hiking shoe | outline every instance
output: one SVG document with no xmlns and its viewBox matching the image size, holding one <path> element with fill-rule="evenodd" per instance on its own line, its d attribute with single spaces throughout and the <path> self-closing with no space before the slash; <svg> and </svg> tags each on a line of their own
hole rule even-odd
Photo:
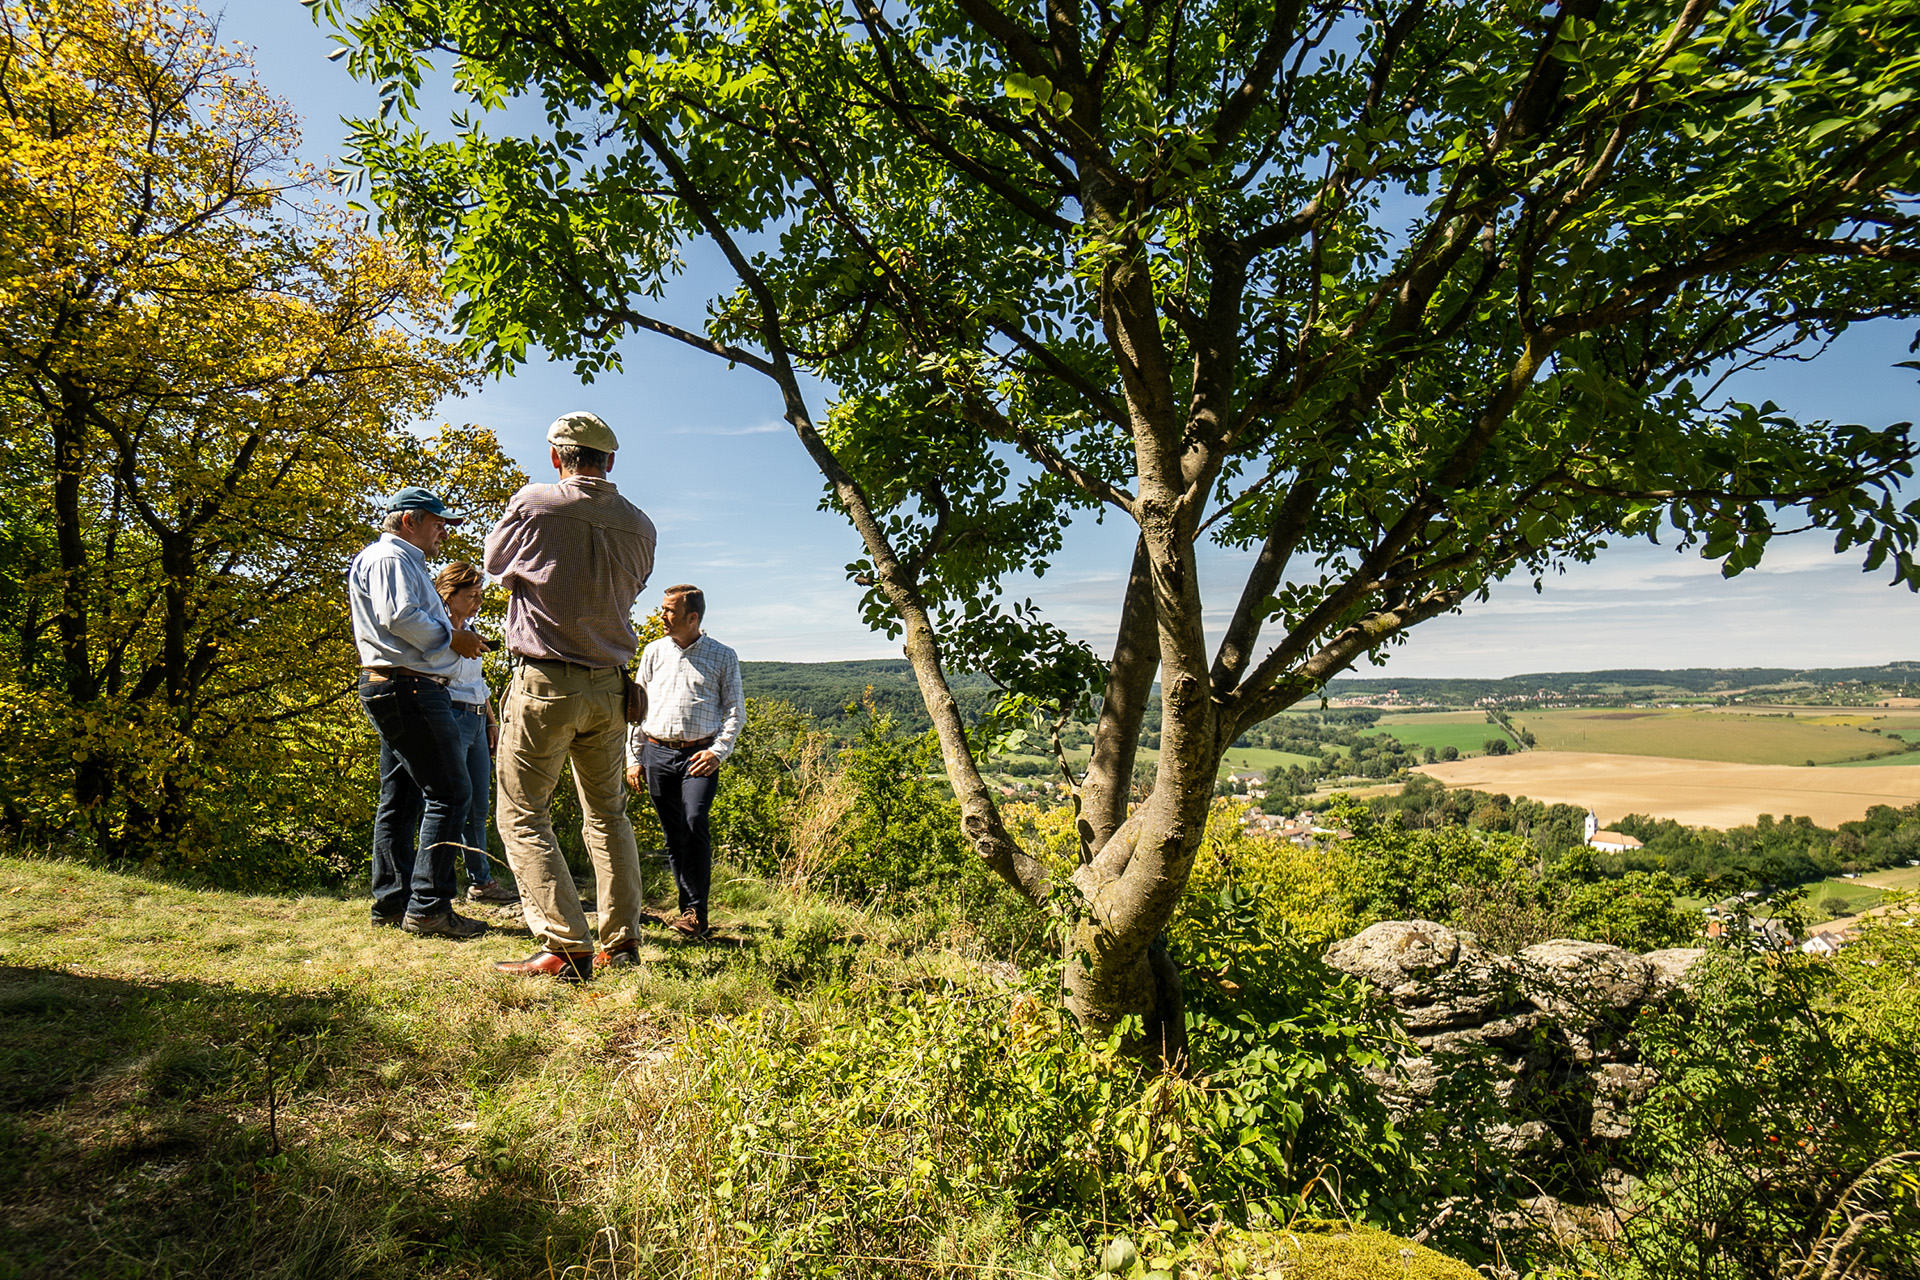
<svg viewBox="0 0 1920 1280">
<path fill-rule="evenodd" d="M 496 880 L 492 880 L 481 884 L 470 885 L 465 898 L 470 902 L 504 904 L 514 904 L 520 902 L 520 896 L 517 891 Z"/>
<path fill-rule="evenodd" d="M 376 913 L 370 916 L 370 925 L 375 928 L 401 928 L 403 921 L 403 914 L 387 915 Z"/>
<path fill-rule="evenodd" d="M 598 952 L 594 958 L 595 969 L 635 968 L 640 964 L 638 942 L 627 942 Z"/>
<path fill-rule="evenodd" d="M 543 949 L 524 960 L 494 962 L 494 972 L 512 976 L 535 977 L 551 977 L 565 983 L 580 983 L 589 981 L 593 977 L 594 957 L 592 953 L 558 953 Z"/>
<path fill-rule="evenodd" d="M 707 923 L 699 918 L 693 911 L 689 910 L 678 917 L 671 919 L 667 922 L 669 928 L 684 937 L 691 939 L 703 939 L 709 936 L 711 931 Z"/>
<path fill-rule="evenodd" d="M 423 916 L 408 913 L 401 924 L 402 931 L 417 936 L 441 936 L 462 940 L 478 937 L 487 932 L 489 926 L 484 922 L 461 916 L 449 909 L 436 914 Z"/>
</svg>

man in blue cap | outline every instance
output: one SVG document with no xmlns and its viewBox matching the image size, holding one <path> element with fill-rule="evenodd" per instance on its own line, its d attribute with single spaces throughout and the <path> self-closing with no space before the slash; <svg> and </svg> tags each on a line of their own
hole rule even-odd
<svg viewBox="0 0 1920 1280">
<path fill-rule="evenodd" d="M 467 939 L 485 933 L 486 925 L 453 912 L 456 855 L 462 844 L 470 789 L 461 737 L 447 689 L 459 658 L 479 657 L 488 647 L 478 634 L 453 628 L 426 563 L 450 527 L 462 524 L 431 491 L 406 486 L 388 498 L 382 535 L 355 558 L 347 574 L 349 606 L 361 667 L 358 695 L 380 736 L 380 794 L 374 829 L 372 860 L 373 923 L 415 934 Z M 416 831 L 426 844 L 416 857 Z"/>
</svg>

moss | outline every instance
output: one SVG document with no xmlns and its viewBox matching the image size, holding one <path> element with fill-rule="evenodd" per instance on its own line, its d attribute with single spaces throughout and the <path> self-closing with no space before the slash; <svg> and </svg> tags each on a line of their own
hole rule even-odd
<svg viewBox="0 0 1920 1280">
<path fill-rule="evenodd" d="M 1466 1264 L 1389 1233 L 1369 1227 L 1335 1222 L 1301 1221 L 1284 1230 L 1228 1233 L 1210 1242 L 1201 1268 L 1187 1267 L 1183 1275 L 1241 1275 L 1279 1280 L 1480 1280 L 1479 1273 Z"/>
</svg>

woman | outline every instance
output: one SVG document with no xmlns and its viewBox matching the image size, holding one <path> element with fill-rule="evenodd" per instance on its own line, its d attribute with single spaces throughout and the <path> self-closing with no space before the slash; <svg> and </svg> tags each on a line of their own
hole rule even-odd
<svg viewBox="0 0 1920 1280">
<path fill-rule="evenodd" d="M 448 688 L 457 722 L 461 729 L 472 792 L 465 825 L 463 856 L 469 882 L 467 898 L 471 902 L 514 903 L 520 899 L 516 891 L 495 881 L 487 853 L 487 832 L 491 783 L 491 759 L 498 742 L 498 724 L 479 658 L 462 658 Z M 479 610 L 485 580 L 483 573 L 468 562 L 451 562 L 436 575 L 435 584 L 455 629 L 469 629 Z"/>
</svg>

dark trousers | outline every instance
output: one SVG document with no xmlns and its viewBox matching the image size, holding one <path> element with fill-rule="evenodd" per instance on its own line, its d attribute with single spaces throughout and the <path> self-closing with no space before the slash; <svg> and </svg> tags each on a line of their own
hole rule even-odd
<svg viewBox="0 0 1920 1280">
<path fill-rule="evenodd" d="M 674 749 L 649 741 L 644 744 L 641 763 L 649 795 L 666 838 L 668 860 L 677 885 L 681 912 L 692 911 L 702 924 L 707 923 L 711 868 L 709 814 L 717 789 L 718 773 L 702 777 L 689 775 L 686 766 L 699 749 Z"/>
<path fill-rule="evenodd" d="M 494 877 L 487 851 L 487 834 L 492 788 L 492 757 L 487 741 L 487 721 L 483 711 L 476 711 L 473 704 L 453 703 L 454 721 L 461 737 L 460 756 L 469 778 L 470 795 L 466 815 L 461 857 L 469 884 L 477 886 L 491 883 Z M 421 844 L 424 848 L 428 843 L 423 834 Z"/>
<path fill-rule="evenodd" d="M 359 686 L 360 699 L 380 738 L 380 795 L 374 824 L 371 881 L 374 916 L 433 915 L 450 908 L 455 889 L 455 854 L 465 838 L 471 787 L 464 741 L 445 686 L 418 676 L 398 675 L 375 682 L 363 671 Z M 416 857 L 416 831 L 422 844 Z"/>
</svg>

